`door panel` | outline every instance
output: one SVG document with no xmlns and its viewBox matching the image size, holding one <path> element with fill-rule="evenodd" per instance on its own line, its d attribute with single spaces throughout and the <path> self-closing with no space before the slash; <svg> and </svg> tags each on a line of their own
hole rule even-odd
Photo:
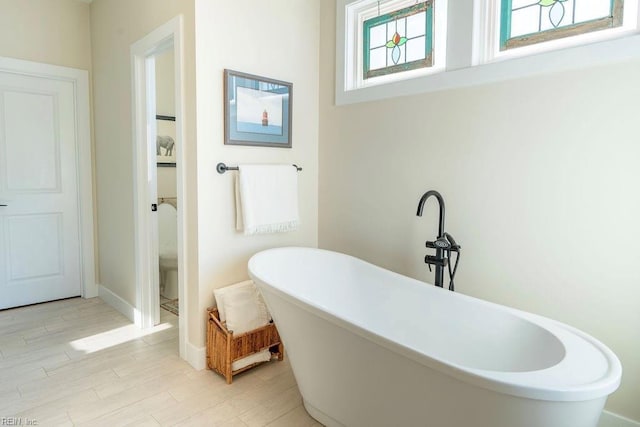
<svg viewBox="0 0 640 427">
<path fill-rule="evenodd" d="M 54 276 L 62 276 L 64 271 L 63 266 L 63 243 L 61 238 L 62 216 L 59 212 L 52 214 L 11 216 L 6 219 L 6 225 L 8 237 L 7 242 L 7 252 L 9 256 L 9 269 L 8 274 L 10 281 L 25 279 L 46 278 Z"/>
<path fill-rule="evenodd" d="M 56 129 L 60 126 L 56 118 L 56 100 L 53 95 L 5 91 L 3 98 L 4 125 L 5 131 L 7 189 L 11 191 L 52 191 L 59 190 L 60 177 L 59 172 L 59 147 Z"/>
<path fill-rule="evenodd" d="M 0 72 L 0 201 L 7 207 L 0 207 L 0 301 L 0 309 L 80 295 L 81 285 L 76 144 L 75 92 L 72 82 Z"/>
</svg>

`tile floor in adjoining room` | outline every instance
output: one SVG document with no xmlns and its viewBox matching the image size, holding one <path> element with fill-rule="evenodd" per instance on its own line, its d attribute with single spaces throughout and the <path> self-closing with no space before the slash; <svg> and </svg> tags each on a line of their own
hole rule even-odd
<svg viewBox="0 0 640 427">
<path fill-rule="evenodd" d="M 160 295 L 160 308 L 170 312 L 177 316 L 179 315 L 179 300 L 177 299 L 170 299 Z"/>
<path fill-rule="evenodd" d="M 227 385 L 222 377 L 208 370 L 196 371 L 178 356 L 178 317 L 162 309 L 161 324 L 149 330 L 139 330 L 125 318 L 98 298 L 87 300 L 76 298 L 0 312 L 0 422 L 8 423 L 20 421 L 22 425 L 57 426 L 250 426 L 320 426 L 304 410 L 299 392 L 288 361 L 268 363 L 235 377 L 232 385 Z"/>
</svg>

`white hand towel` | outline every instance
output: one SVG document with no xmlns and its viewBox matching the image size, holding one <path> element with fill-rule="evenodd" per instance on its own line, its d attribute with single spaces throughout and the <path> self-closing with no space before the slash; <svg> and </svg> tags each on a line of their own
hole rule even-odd
<svg viewBox="0 0 640 427">
<path fill-rule="evenodd" d="M 299 225 L 297 169 L 291 165 L 240 165 L 236 188 L 237 230 L 244 230 L 245 235 L 295 231 Z"/>
<path fill-rule="evenodd" d="M 257 363 L 269 361 L 271 360 L 271 354 L 268 348 L 257 353 L 247 356 L 236 361 L 232 362 L 232 371 L 236 371 L 252 364 Z"/>
<path fill-rule="evenodd" d="M 235 186 L 235 195 L 236 217 L 236 231 L 243 231 L 244 229 L 243 221 L 242 216 L 243 216 L 242 209 L 240 194 L 240 185 L 239 181 L 238 174 L 236 174 L 234 182 Z"/>
</svg>

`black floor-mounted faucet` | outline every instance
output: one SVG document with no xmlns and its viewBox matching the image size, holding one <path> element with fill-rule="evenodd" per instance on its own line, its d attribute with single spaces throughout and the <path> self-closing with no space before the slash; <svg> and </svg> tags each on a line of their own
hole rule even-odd
<svg viewBox="0 0 640 427">
<path fill-rule="evenodd" d="M 444 268 L 448 267 L 450 278 L 449 290 L 454 290 L 454 279 L 458 264 L 461 248 L 455 241 L 452 236 L 444 231 L 445 213 L 445 203 L 440 193 L 431 189 L 423 195 L 418 203 L 417 216 L 422 216 L 424 205 L 429 197 L 433 196 L 437 199 L 439 206 L 439 220 L 438 235 L 436 241 L 426 241 L 426 248 L 434 248 L 436 252 L 435 256 L 429 255 L 425 255 L 425 261 L 431 271 L 431 265 L 435 265 L 435 286 L 443 287 L 444 283 Z M 451 252 L 456 252 L 457 255 L 454 269 L 452 271 L 450 262 Z"/>
</svg>

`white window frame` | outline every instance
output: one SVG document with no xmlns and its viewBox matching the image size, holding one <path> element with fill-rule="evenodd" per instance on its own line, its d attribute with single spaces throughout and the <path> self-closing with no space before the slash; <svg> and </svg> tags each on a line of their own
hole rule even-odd
<svg viewBox="0 0 640 427">
<path fill-rule="evenodd" d="M 475 45 L 473 63 L 475 65 L 537 54 L 554 50 L 562 49 L 619 38 L 631 35 L 637 32 L 639 19 L 638 0 L 624 0 L 623 21 L 621 26 L 603 30 L 590 32 L 574 36 L 557 39 L 522 47 L 500 50 L 500 8 L 501 0 L 475 0 L 474 25 L 475 30 L 474 39 Z"/>
<path fill-rule="evenodd" d="M 417 0 L 381 0 L 378 12 L 378 0 L 365 0 L 353 1 L 345 0 L 339 2 L 339 9 L 344 10 L 344 23 L 346 48 L 345 52 L 352 52 L 344 58 L 345 60 L 344 87 L 347 91 L 399 81 L 444 71 L 446 63 L 447 14 L 448 10 L 447 4 L 448 0 L 435 0 L 434 5 L 434 21 L 435 21 L 433 37 L 433 65 L 428 67 L 364 79 L 362 57 L 363 45 L 362 30 L 364 21 L 371 18 L 404 8 L 415 4 Z M 340 8 L 340 3 L 344 4 Z"/>
<path fill-rule="evenodd" d="M 355 0 L 336 0 L 336 70 L 335 105 L 342 105 L 472 86 L 549 73 L 567 71 L 636 59 L 640 58 L 640 30 L 629 27 L 631 21 L 640 22 L 638 7 L 629 11 L 627 5 L 632 0 L 625 0 L 625 22 L 622 27 L 580 35 L 580 45 L 566 44 L 570 39 L 560 39 L 545 43 L 554 44 L 549 50 L 540 50 L 541 44 L 508 50 L 503 54 L 488 55 L 489 45 L 482 35 L 487 34 L 487 24 L 481 26 L 491 9 L 486 9 L 489 0 L 453 0 L 448 2 L 447 19 L 446 66 L 437 72 L 402 80 L 388 82 L 352 89 L 347 85 L 349 76 L 353 69 L 348 69 L 348 52 L 353 52 L 354 39 L 347 37 L 347 6 Z M 496 27 L 492 31 L 499 30 L 499 22 L 495 22 Z M 631 18 L 627 19 L 627 13 L 631 13 Z"/>
</svg>

